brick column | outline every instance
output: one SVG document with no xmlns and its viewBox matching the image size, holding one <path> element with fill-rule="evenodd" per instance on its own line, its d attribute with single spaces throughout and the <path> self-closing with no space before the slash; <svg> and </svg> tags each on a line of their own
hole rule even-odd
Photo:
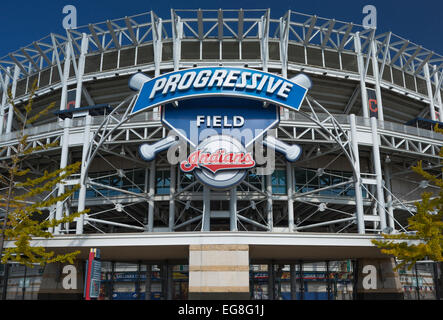
<svg viewBox="0 0 443 320">
<path fill-rule="evenodd" d="M 211 299 L 222 300 L 249 299 L 249 245 L 191 245 L 189 249 L 189 299 L 198 299 L 202 300 Z"/>
</svg>

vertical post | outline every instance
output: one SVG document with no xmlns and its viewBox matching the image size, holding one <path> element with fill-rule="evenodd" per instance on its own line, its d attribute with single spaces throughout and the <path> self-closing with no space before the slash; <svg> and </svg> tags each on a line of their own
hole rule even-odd
<svg viewBox="0 0 443 320">
<path fill-rule="evenodd" d="M 304 300 L 305 299 L 304 290 L 305 290 L 304 285 L 304 278 L 303 265 L 303 261 L 300 261 L 299 264 L 300 283 L 300 300 Z"/>
<path fill-rule="evenodd" d="M 9 270 L 10 264 L 8 263 L 7 262 L 4 266 L 4 274 L 2 278 L 3 285 L 2 290 L 2 300 L 6 300 L 7 296 L 8 283 L 9 279 Z"/>
<path fill-rule="evenodd" d="M 385 176 L 385 184 L 386 188 L 388 191 L 386 195 L 386 201 L 388 216 L 388 225 L 391 229 L 392 227 L 392 232 L 395 233 L 395 227 L 394 212 L 392 204 L 392 187 L 391 183 L 392 171 L 390 164 L 386 164 L 384 168 Z"/>
<path fill-rule="evenodd" d="M 176 173 L 177 171 L 175 166 L 171 164 L 170 171 L 170 186 L 169 207 L 169 231 L 172 232 L 174 231 L 175 217 L 175 202 L 176 182 Z"/>
<path fill-rule="evenodd" d="M 289 30 L 291 12 L 290 10 L 286 13 L 287 19 L 283 18 L 280 18 L 279 24 L 280 30 L 280 59 L 282 66 L 282 76 L 287 79 L 288 52 Z"/>
<path fill-rule="evenodd" d="M 354 45 L 357 56 L 358 69 L 360 77 L 360 85 L 362 104 L 363 117 L 368 118 L 369 118 L 369 114 L 368 99 L 366 87 L 366 71 L 364 63 L 363 55 L 361 51 L 361 45 L 360 34 L 358 31 L 355 35 L 354 40 Z"/>
<path fill-rule="evenodd" d="M 351 113 L 350 117 L 351 139 L 353 153 L 355 173 L 355 179 L 354 186 L 355 190 L 356 210 L 356 214 L 358 230 L 359 234 L 364 234 L 365 232 L 364 214 L 363 205 L 363 200 L 361 188 L 361 176 L 360 172 L 359 151 L 357 137 L 357 131 L 356 126 L 355 115 Z"/>
<path fill-rule="evenodd" d="M 328 300 L 331 300 L 331 287 L 330 274 L 329 261 L 326 261 L 326 270 L 327 286 Z"/>
<path fill-rule="evenodd" d="M 69 137 L 71 124 L 71 120 L 68 116 L 63 120 L 63 124 L 64 130 L 62 140 L 62 146 L 60 164 L 60 169 L 65 168 L 68 162 L 69 142 Z M 65 49 L 66 54 L 62 82 L 62 90 L 61 97 L 60 110 L 64 110 L 66 108 L 67 96 L 67 82 L 69 77 L 70 65 L 70 58 L 71 52 L 68 44 L 66 44 Z M 63 201 L 58 201 L 56 205 L 56 213 L 55 218 L 58 220 L 62 218 L 63 210 Z M 65 191 L 65 185 L 61 182 L 58 186 L 58 196 L 61 196 Z M 54 234 L 60 234 L 61 226 L 59 225 L 55 227 Z M 63 173 L 59 174 L 62 175 Z M 52 232 L 52 230 L 49 231 Z"/>
<path fill-rule="evenodd" d="M 0 109 L 0 135 L 2 135 L 4 130 L 5 120 L 5 109 L 7 105 L 8 99 L 8 95 L 7 93 L 10 79 L 9 75 L 10 69 L 11 68 L 7 67 L 5 77 L 3 80 L 4 84 L 2 95 L 2 99 Z"/>
<path fill-rule="evenodd" d="M 297 299 L 296 290 L 296 271 L 295 264 L 291 263 L 290 266 L 290 275 L 291 285 L 291 300 L 295 300 Z"/>
<path fill-rule="evenodd" d="M 263 17 L 262 15 L 261 21 L 259 21 L 259 33 L 261 45 L 261 53 L 262 67 L 263 71 L 268 71 L 269 50 L 268 51 L 269 45 L 269 27 L 270 13 L 270 9 L 267 9 L 266 13 Z"/>
<path fill-rule="evenodd" d="M 428 97 L 430 102 L 429 104 L 431 119 L 434 121 L 436 121 L 436 115 L 434 103 L 434 99 L 432 87 L 432 81 L 430 75 L 429 64 L 427 63 L 425 63 L 423 67 L 425 77 L 427 88 Z"/>
<path fill-rule="evenodd" d="M 181 41 L 183 34 L 183 24 L 180 17 L 175 15 L 175 13 L 174 9 L 171 9 L 171 22 L 172 26 L 173 44 L 173 55 L 174 71 L 178 71 L 179 69 L 179 64 L 181 56 Z"/>
<path fill-rule="evenodd" d="M 415 263 L 414 267 L 415 271 L 416 287 L 417 300 L 420 300 L 420 296 L 419 283 L 418 274 L 417 263 Z"/>
<path fill-rule="evenodd" d="M 173 264 L 172 266 L 168 260 L 167 265 L 167 300 L 172 300 L 173 298 Z"/>
<path fill-rule="evenodd" d="M 111 263 L 111 273 L 110 286 L 109 295 L 110 293 L 109 299 L 112 300 L 114 288 L 114 283 L 115 267 L 115 263 L 113 260 Z"/>
<path fill-rule="evenodd" d="M 140 260 L 137 264 L 137 274 L 136 285 L 135 283 L 136 288 L 135 288 L 137 300 L 140 300 L 141 290 L 140 281 L 141 283 L 141 263 Z"/>
<path fill-rule="evenodd" d="M 27 267 L 25 264 L 24 269 L 24 277 L 23 281 L 22 294 L 22 300 L 25 300 L 26 286 L 27 269 Z"/>
<path fill-rule="evenodd" d="M 85 210 L 86 194 L 86 183 L 85 179 L 86 171 L 86 159 L 90 141 L 90 128 L 92 120 L 91 115 L 87 114 L 85 120 L 85 126 L 83 139 L 82 162 L 81 170 L 80 187 L 78 203 L 78 212 Z M 81 104 L 82 85 L 85 63 L 85 56 L 88 50 L 88 37 L 84 32 L 82 36 L 81 47 L 81 53 L 79 58 L 77 80 L 76 95 L 75 108 L 79 108 Z M 83 234 L 84 218 L 84 214 L 76 219 L 76 234 Z"/>
<path fill-rule="evenodd" d="M 269 231 L 272 232 L 273 230 L 273 209 L 272 190 L 272 174 L 270 174 L 266 176 L 267 198 L 267 218 Z"/>
<path fill-rule="evenodd" d="M 442 87 L 438 88 L 437 87 L 439 83 L 438 72 L 436 71 L 437 67 L 435 66 L 433 67 L 434 71 L 434 83 L 436 88 L 435 95 L 437 99 L 438 108 L 439 112 L 439 119 L 437 119 L 441 122 L 443 122 L 443 105 L 441 93 L 441 88 Z M 443 72 L 441 72 L 441 76 L 443 76 Z"/>
<path fill-rule="evenodd" d="M 380 82 L 379 66 L 377 56 L 376 57 L 377 49 L 376 40 L 374 36 L 371 41 L 371 46 L 372 64 L 373 72 L 375 80 L 375 84 L 376 94 L 378 109 L 378 118 L 380 121 L 384 121 L 383 109 Z M 375 35 L 375 31 L 374 29 L 374 33 Z"/>
<path fill-rule="evenodd" d="M 12 83 L 11 90 L 12 99 L 14 99 L 16 94 L 17 83 L 20 72 L 19 66 L 15 65 Z M 12 130 L 13 117 L 14 113 L 13 106 L 10 102 L 9 106 L 7 122 L 6 127 L 6 133 L 10 133 Z"/>
<path fill-rule="evenodd" d="M 154 226 L 154 209 L 155 205 L 154 201 L 155 191 L 155 179 L 156 171 L 155 160 L 154 160 L 150 162 L 149 169 L 149 190 L 148 211 L 148 220 L 147 231 L 149 232 L 153 232 Z"/>
<path fill-rule="evenodd" d="M 275 279 L 274 264 L 272 260 L 271 263 L 268 264 L 268 299 L 270 300 L 274 300 L 275 298 Z"/>
<path fill-rule="evenodd" d="M 237 192 L 236 187 L 233 187 L 230 191 L 230 231 L 238 231 L 237 222 Z"/>
<path fill-rule="evenodd" d="M 293 232 L 294 230 L 294 216 L 293 195 L 293 167 L 291 163 L 287 162 L 286 164 L 287 182 L 287 186 L 288 206 L 288 226 L 289 232 Z"/>
<path fill-rule="evenodd" d="M 373 161 L 376 178 L 376 190 L 378 206 L 378 213 L 380 217 L 380 226 L 381 230 L 385 229 L 386 227 L 385 202 L 384 197 L 383 186 L 382 171 L 381 166 L 379 145 L 377 124 L 377 120 L 374 116 L 371 119 L 371 125 L 373 145 Z"/>
<path fill-rule="evenodd" d="M 210 219 L 211 221 L 210 212 L 210 191 L 209 187 L 205 186 L 203 188 L 203 207 L 202 226 L 201 231 L 210 231 Z"/>
<path fill-rule="evenodd" d="M 438 274 L 439 276 L 438 267 L 438 262 L 435 261 L 431 264 L 433 264 L 433 276 L 434 286 L 435 290 L 436 300 L 439 301 L 441 297 L 440 296 L 440 290 L 439 279 Z"/>
<path fill-rule="evenodd" d="M 152 282 L 152 265 L 148 264 L 147 266 L 146 264 L 146 273 L 145 290 L 145 300 L 151 300 Z"/>
</svg>

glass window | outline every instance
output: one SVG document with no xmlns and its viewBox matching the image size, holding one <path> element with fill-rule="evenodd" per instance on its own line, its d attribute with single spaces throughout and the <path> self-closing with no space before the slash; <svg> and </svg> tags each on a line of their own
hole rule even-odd
<svg viewBox="0 0 443 320">
<path fill-rule="evenodd" d="M 286 171 L 284 170 L 275 170 L 271 178 L 272 188 L 272 192 L 275 194 L 285 194 L 287 193 L 286 176 Z"/>
<path fill-rule="evenodd" d="M 170 190 L 170 170 L 162 170 L 156 172 L 156 194 L 169 194 Z"/>
</svg>

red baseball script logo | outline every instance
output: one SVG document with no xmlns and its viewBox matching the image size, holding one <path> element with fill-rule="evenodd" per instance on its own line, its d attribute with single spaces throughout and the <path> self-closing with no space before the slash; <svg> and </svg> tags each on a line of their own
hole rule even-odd
<svg viewBox="0 0 443 320">
<path fill-rule="evenodd" d="M 197 168 L 205 168 L 209 170 L 215 174 L 216 173 L 221 170 L 246 169 L 251 168 L 255 166 L 255 161 L 254 161 L 251 153 L 235 152 L 225 153 L 225 150 L 221 149 L 213 153 L 199 151 L 195 151 L 189 155 L 187 161 L 183 161 L 180 166 L 183 172 L 190 172 Z"/>
</svg>

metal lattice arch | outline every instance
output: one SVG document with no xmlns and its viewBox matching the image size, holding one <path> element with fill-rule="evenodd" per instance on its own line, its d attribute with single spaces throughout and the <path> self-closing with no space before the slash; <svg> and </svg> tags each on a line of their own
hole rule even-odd
<svg viewBox="0 0 443 320">
<path fill-rule="evenodd" d="M 404 125 L 415 117 L 443 122 L 442 98 L 443 57 L 390 32 L 381 34 L 356 24 L 289 11 L 282 17 L 272 17 L 270 10 L 172 10 L 169 17 L 160 18 L 153 12 L 92 24 L 67 31 L 65 35 L 51 34 L 0 59 L 1 118 L 0 159 L 6 160 L 18 142 L 15 137 L 20 110 L 29 98 L 32 83 L 36 80 L 39 88 L 35 93 L 34 104 L 38 111 L 54 100 L 62 111 L 66 106 L 68 91 L 75 91 L 76 107 L 108 104 L 114 111 L 103 116 L 84 115 L 62 120 L 51 114 L 29 128 L 29 143 L 35 145 L 59 141 L 61 146 L 39 152 L 25 162 L 36 173 L 58 168 L 75 161 L 83 161 L 82 173 L 52 192 L 59 192 L 73 184 L 81 183 L 81 190 L 74 197 L 47 210 L 49 218 L 85 208 L 92 210 L 73 224 L 52 230 L 60 239 L 79 239 L 86 235 L 106 234 L 117 239 L 123 234 L 154 235 L 160 233 L 245 232 L 259 238 L 268 234 L 288 234 L 296 237 L 314 233 L 333 238 L 340 233 L 357 237 L 407 231 L 407 218 L 415 213 L 414 204 L 422 192 L 434 189 L 411 172 L 410 166 L 423 159 L 430 170 L 438 170 L 440 166 L 439 152 L 443 137 L 432 131 Z M 128 112 L 137 96 L 128 87 L 128 77 L 140 71 L 153 78 L 163 73 L 197 66 L 232 66 L 254 68 L 279 74 L 288 78 L 302 72 L 312 77 L 313 86 L 298 113 L 281 108 L 281 121 L 274 133 L 277 138 L 290 144 L 300 144 L 305 152 L 297 163 L 289 163 L 278 152 L 275 175 L 259 176 L 253 169 L 245 181 L 234 190 L 223 192 L 211 191 L 167 162 L 165 151 L 149 164 L 139 158 L 136 148 L 143 142 L 154 143 L 170 134 L 161 124 L 158 109 L 128 117 Z M 378 121 L 369 117 L 368 90 L 374 90 L 378 101 Z M 8 87 L 19 110 L 14 114 L 7 100 Z"/>
</svg>

